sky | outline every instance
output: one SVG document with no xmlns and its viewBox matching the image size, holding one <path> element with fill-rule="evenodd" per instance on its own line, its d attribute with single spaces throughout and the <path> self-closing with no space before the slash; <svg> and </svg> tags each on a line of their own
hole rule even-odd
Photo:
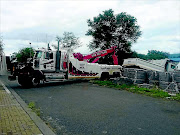
<svg viewBox="0 0 180 135">
<path fill-rule="evenodd" d="M 61 36 L 65 32 L 73 32 L 80 40 L 83 46 L 74 51 L 84 54 L 91 53 L 87 46 L 93 37 L 85 35 L 88 29 L 87 19 L 92 19 L 97 16 L 105 10 L 112 9 L 115 15 L 122 12 L 126 12 L 131 15 L 137 18 L 137 22 L 140 27 L 142 33 L 141 37 L 136 41 L 138 42 L 132 44 L 132 50 L 142 54 L 146 54 L 150 50 L 155 50 L 164 51 L 170 53 L 180 53 L 180 0 L 139 0 L 135 1 L 131 0 L 110 0 L 112 1 L 104 0 L 90 0 L 92 1 L 84 0 L 76 0 L 72 1 L 66 0 L 23 0 L 0 0 L 0 35 L 3 39 L 4 47 L 4 51 L 6 55 L 10 55 L 14 52 L 17 52 L 21 49 L 25 47 L 31 47 L 35 48 L 42 47 L 47 47 L 47 43 L 56 45 L 55 36 Z"/>
</svg>

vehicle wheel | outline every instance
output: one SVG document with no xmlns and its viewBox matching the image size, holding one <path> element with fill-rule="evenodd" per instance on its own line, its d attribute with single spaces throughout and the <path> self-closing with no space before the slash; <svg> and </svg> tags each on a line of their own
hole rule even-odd
<svg viewBox="0 0 180 135">
<path fill-rule="evenodd" d="M 32 79 L 28 77 L 18 76 L 18 82 L 21 86 L 25 87 L 29 87 L 32 86 Z"/>
<path fill-rule="evenodd" d="M 20 85 L 24 85 L 25 83 L 24 78 L 20 76 L 18 76 L 18 82 Z"/>
<path fill-rule="evenodd" d="M 40 80 L 36 78 L 33 78 L 32 80 L 32 84 L 35 88 L 36 87 L 40 84 Z"/>
</svg>

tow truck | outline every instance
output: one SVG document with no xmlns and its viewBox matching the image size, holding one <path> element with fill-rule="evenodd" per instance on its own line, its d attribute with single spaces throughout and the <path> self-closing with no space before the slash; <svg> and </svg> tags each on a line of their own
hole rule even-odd
<svg viewBox="0 0 180 135">
<path fill-rule="evenodd" d="M 41 83 L 39 82 L 61 81 L 72 79 L 76 79 L 80 78 L 85 79 L 91 79 L 98 78 L 104 80 L 104 79 L 108 79 L 112 77 L 117 77 L 121 76 L 121 74 L 122 66 L 118 65 L 118 60 L 116 55 L 115 54 L 116 47 L 114 46 L 108 49 L 92 53 L 93 54 L 86 55 L 84 56 L 80 53 L 74 53 L 66 49 L 59 50 L 59 42 L 58 45 L 58 49 L 54 51 L 50 49 L 49 44 L 47 48 L 41 48 L 36 50 L 33 59 L 26 63 L 25 65 L 15 69 L 12 74 L 7 78 L 10 80 L 15 80 L 17 79 L 19 84 L 23 86 L 37 86 Z M 100 64 L 96 63 L 99 59 L 99 58 L 111 53 L 113 53 L 112 57 L 114 61 L 114 65 Z M 95 59 L 91 62 L 89 60 L 93 58 Z"/>
</svg>

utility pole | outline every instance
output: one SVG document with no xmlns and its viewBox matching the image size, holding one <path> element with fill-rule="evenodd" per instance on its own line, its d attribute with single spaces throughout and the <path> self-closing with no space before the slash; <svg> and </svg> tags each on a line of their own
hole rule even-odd
<svg viewBox="0 0 180 135">
<path fill-rule="evenodd" d="M 30 45 L 30 59 L 31 57 L 31 42 L 29 43 Z"/>
</svg>

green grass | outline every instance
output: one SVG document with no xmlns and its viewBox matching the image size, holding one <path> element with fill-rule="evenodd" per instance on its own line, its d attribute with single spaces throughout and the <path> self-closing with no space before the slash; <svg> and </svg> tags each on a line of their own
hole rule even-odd
<svg viewBox="0 0 180 135">
<path fill-rule="evenodd" d="M 164 91 L 155 87 L 151 89 L 139 87 L 136 85 L 125 85 L 127 84 L 118 85 L 114 83 L 111 81 L 106 81 L 92 80 L 91 82 L 95 84 L 97 84 L 101 86 L 104 86 L 113 88 L 125 90 L 135 93 L 143 94 L 148 96 L 155 97 L 166 98 L 168 97 L 170 99 L 180 101 L 180 94 L 176 94 L 176 96 L 171 96 L 167 93 L 169 92 L 164 92 Z"/>
<path fill-rule="evenodd" d="M 35 102 L 29 102 L 28 106 L 31 110 L 32 108 L 33 113 L 34 111 L 39 117 L 40 115 L 40 109 L 36 107 L 36 106 Z"/>
<path fill-rule="evenodd" d="M 179 94 L 175 94 L 177 95 L 175 96 L 170 97 L 174 100 L 176 100 L 180 101 L 180 93 Z"/>
</svg>

